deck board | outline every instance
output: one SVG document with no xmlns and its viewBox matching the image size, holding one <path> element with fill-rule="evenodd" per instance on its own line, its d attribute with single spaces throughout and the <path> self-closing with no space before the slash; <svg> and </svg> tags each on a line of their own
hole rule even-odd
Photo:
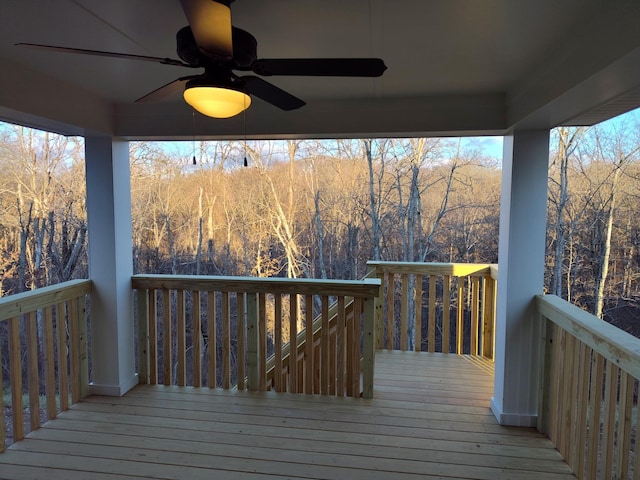
<svg viewBox="0 0 640 480">
<path fill-rule="evenodd" d="M 156 386 L 140 386 L 121 398 L 91 396 L 0 454 L 0 479 L 77 479 L 120 480 L 130 478 L 185 479 L 215 478 L 234 479 L 300 478 L 311 479 L 563 479 L 574 478 L 551 443 L 531 429 L 499 427 L 488 409 L 492 388 L 492 365 L 454 355 L 379 352 L 376 359 L 376 376 L 374 400 L 284 394 L 229 391 L 217 389 Z"/>
</svg>

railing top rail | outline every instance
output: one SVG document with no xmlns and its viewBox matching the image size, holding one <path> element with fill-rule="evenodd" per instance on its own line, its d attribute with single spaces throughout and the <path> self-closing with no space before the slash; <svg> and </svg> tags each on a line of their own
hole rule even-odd
<svg viewBox="0 0 640 480">
<path fill-rule="evenodd" d="M 536 300 L 537 310 L 545 317 L 615 364 L 636 378 L 640 379 L 640 339 L 602 320 L 572 304 L 554 295 L 537 295 Z"/>
<path fill-rule="evenodd" d="M 0 298 L 0 321 L 6 320 L 27 313 L 90 293 L 92 288 L 92 282 L 88 279 L 79 279 L 65 282 L 58 284 L 45 287 Z"/>
<path fill-rule="evenodd" d="M 434 275 L 449 275 L 461 277 L 472 275 L 490 275 L 497 280 L 497 265 L 491 264 L 457 263 L 449 263 L 427 262 L 423 263 L 417 262 L 400 262 L 378 261 L 369 261 L 366 265 L 370 268 L 374 268 L 383 273 L 398 273 L 411 274 Z"/>
<path fill-rule="evenodd" d="M 368 279 L 355 281 L 345 280 L 300 279 L 223 276 L 134 275 L 132 279 L 132 288 L 137 289 L 163 289 L 215 291 L 266 293 L 341 296 L 349 296 L 371 298 L 378 296 L 381 283 L 379 279 Z"/>
</svg>

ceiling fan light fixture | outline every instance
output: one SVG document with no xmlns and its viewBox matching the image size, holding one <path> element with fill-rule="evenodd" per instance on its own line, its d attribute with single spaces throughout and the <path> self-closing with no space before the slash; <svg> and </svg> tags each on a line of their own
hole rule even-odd
<svg viewBox="0 0 640 480">
<path fill-rule="evenodd" d="M 185 101 L 193 108 L 199 112 L 207 116 L 217 118 L 229 118 L 239 114 L 248 108 L 251 103 L 251 97 L 240 89 L 228 86 L 220 86 L 208 84 L 204 84 L 200 82 L 187 82 L 183 96 Z"/>
</svg>

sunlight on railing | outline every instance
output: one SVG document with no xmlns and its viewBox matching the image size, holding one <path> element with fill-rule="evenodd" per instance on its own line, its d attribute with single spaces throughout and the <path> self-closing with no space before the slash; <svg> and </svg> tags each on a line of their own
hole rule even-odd
<svg viewBox="0 0 640 480">
<path fill-rule="evenodd" d="M 404 350 L 467 354 L 493 358 L 494 347 L 495 313 L 497 286 L 497 267 L 489 264 L 469 264 L 390 262 L 368 262 L 369 276 L 381 278 L 383 293 L 376 302 L 376 329 L 377 349 Z"/>
<path fill-rule="evenodd" d="M 579 479 L 637 478 L 640 471 L 640 453 L 637 435 L 640 427 L 638 411 L 638 391 L 640 375 L 640 340 L 610 324 L 553 295 L 537 296 L 537 309 L 545 320 L 542 327 L 544 347 L 542 386 L 538 429 L 551 439 Z"/>
<path fill-rule="evenodd" d="M 136 294 L 138 333 L 138 369 L 141 382 L 245 389 L 261 391 L 270 390 L 343 396 L 371 396 L 373 388 L 373 299 L 379 292 L 378 280 L 352 281 L 241 277 L 137 275 L 132 281 Z M 319 327 L 305 330 L 318 317 Z"/>
<path fill-rule="evenodd" d="M 91 290 L 91 280 L 75 280 L 6 297 L 0 299 L 0 328 L 6 329 L 0 337 L 7 338 L 7 350 L 2 349 L 0 358 L 8 359 L 9 375 L 3 380 L 0 368 L 0 385 L 8 385 L 8 398 L 3 398 L 3 414 L 11 416 L 11 421 L 6 432 L 4 421 L 0 422 L 0 452 L 4 451 L 6 444 L 14 443 L 24 438 L 25 433 L 40 428 L 41 421 L 55 418 L 58 413 L 69 408 L 70 403 L 76 403 L 87 395 L 89 382 L 87 340 L 87 298 Z M 26 365 L 22 364 L 26 357 Z"/>
</svg>

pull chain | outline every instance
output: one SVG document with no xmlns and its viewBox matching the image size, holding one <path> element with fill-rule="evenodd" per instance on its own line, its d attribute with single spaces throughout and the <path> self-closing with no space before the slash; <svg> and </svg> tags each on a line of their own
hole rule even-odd
<svg viewBox="0 0 640 480">
<path fill-rule="evenodd" d="M 247 139 L 246 118 L 246 108 L 243 112 L 243 120 L 244 140 L 244 164 L 243 162 L 244 167 L 248 167 L 247 152 Z"/>
<path fill-rule="evenodd" d="M 195 113 L 193 109 L 192 111 L 192 161 L 193 165 L 197 165 L 197 162 L 195 152 Z"/>
</svg>

